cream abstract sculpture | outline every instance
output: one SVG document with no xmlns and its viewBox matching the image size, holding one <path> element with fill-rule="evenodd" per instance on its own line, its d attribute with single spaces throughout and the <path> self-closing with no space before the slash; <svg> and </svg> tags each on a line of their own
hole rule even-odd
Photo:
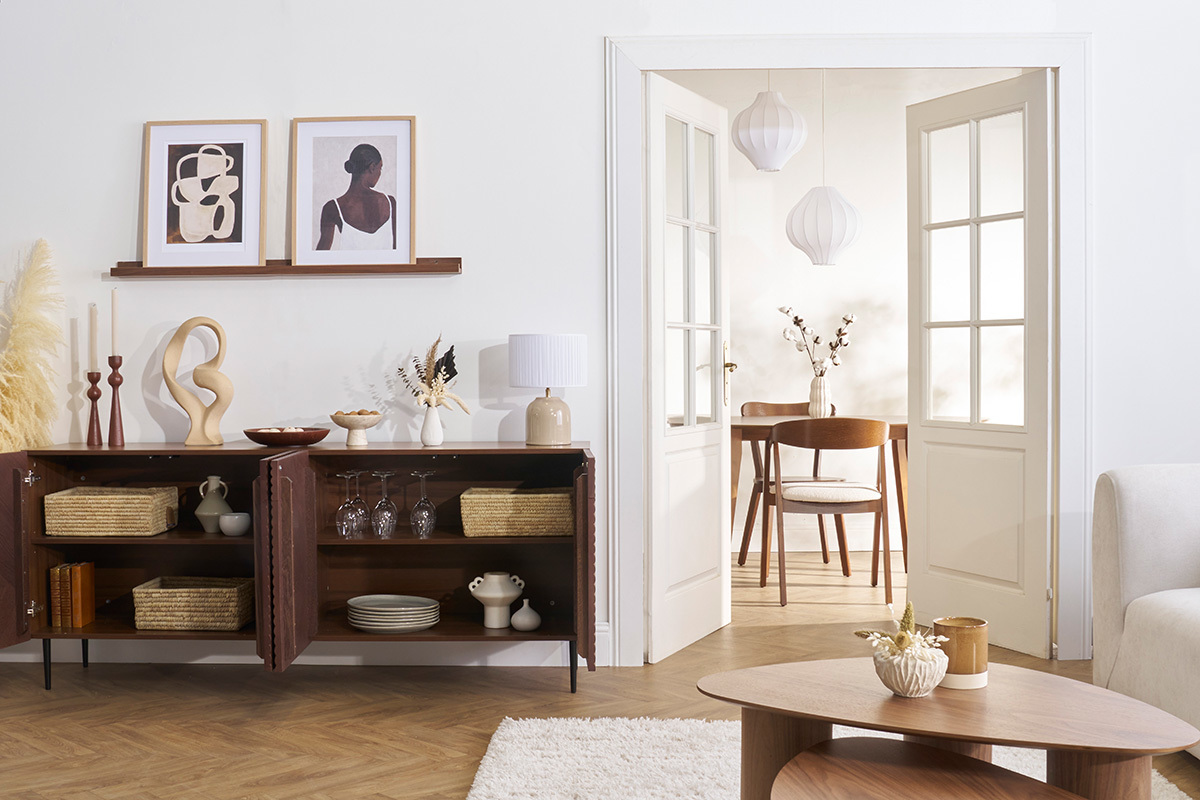
<svg viewBox="0 0 1200 800">
<path fill-rule="evenodd" d="M 232 402 L 234 392 L 233 385 L 229 378 L 219 371 L 225 355 L 226 338 L 223 328 L 213 319 L 206 317 L 195 317 L 188 320 L 178 328 L 165 349 L 162 366 L 164 380 L 172 396 L 187 413 L 191 421 L 191 427 L 184 444 L 191 446 L 219 445 L 224 442 L 219 429 L 221 418 Z M 192 331 L 200 326 L 210 328 L 217 337 L 218 351 L 214 358 L 194 368 L 192 378 L 196 386 L 212 391 L 216 396 L 213 402 L 206 406 L 200 398 L 180 384 L 176 375 L 185 341 Z"/>
</svg>

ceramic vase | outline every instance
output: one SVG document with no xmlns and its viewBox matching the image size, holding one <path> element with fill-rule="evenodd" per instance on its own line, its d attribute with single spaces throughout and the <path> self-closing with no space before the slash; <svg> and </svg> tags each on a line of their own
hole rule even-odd
<svg viewBox="0 0 1200 800">
<path fill-rule="evenodd" d="M 232 513 L 232 509 L 225 500 L 228 490 L 227 485 L 221 480 L 220 476 L 209 475 L 205 483 L 199 485 L 199 491 L 202 499 L 196 509 L 195 514 L 204 530 L 209 533 L 216 533 L 219 529 L 219 519 L 222 514 Z"/>
<path fill-rule="evenodd" d="M 437 406 L 427 406 L 421 430 L 421 441 L 424 446 L 437 446 L 443 443 L 444 436 L 442 427 L 440 421 L 439 410 Z"/>
<path fill-rule="evenodd" d="M 876 650 L 874 654 L 874 662 L 876 673 L 885 686 L 895 694 L 902 697 L 923 697 L 929 695 L 945 675 L 949 660 L 944 652 L 935 649 L 931 651 L 932 657 L 929 661 L 909 655 L 891 655 L 885 650 Z"/>
<path fill-rule="evenodd" d="M 527 598 L 522 600 L 523 606 L 511 615 L 511 626 L 516 630 L 525 632 L 537 629 L 541 623 L 541 618 L 539 614 L 529 606 L 530 600 Z"/>
<path fill-rule="evenodd" d="M 832 416 L 833 410 L 831 394 L 827 380 L 824 376 L 815 376 L 810 384 L 809 407 L 809 416 L 813 418 L 823 418 Z"/>
<path fill-rule="evenodd" d="M 517 576 L 504 572 L 487 572 L 471 581 L 468 587 L 470 592 L 484 607 L 484 628 L 500 629 L 509 627 L 511 618 L 510 605 L 521 595 L 525 582 Z"/>
</svg>

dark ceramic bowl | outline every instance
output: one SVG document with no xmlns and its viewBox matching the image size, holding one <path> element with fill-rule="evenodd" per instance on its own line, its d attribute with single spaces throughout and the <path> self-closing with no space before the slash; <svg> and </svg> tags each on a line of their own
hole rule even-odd
<svg viewBox="0 0 1200 800">
<path fill-rule="evenodd" d="M 327 436 L 329 432 L 329 428 L 304 428 L 298 431 L 288 431 L 270 432 L 263 429 L 244 429 L 244 433 L 248 439 L 257 443 L 270 446 L 300 446 L 313 444 L 318 442 Z"/>
</svg>

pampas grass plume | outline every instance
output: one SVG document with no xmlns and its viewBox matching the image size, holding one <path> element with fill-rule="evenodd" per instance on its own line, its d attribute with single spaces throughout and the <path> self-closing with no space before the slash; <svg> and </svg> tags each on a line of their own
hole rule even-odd
<svg viewBox="0 0 1200 800">
<path fill-rule="evenodd" d="M 54 398 L 54 372 L 51 362 L 62 339 L 62 332 L 51 313 L 63 306 L 49 244 L 39 238 L 26 265 L 6 287 L 4 309 L 0 314 L 0 322 L 7 337 L 0 352 L 0 452 L 9 452 L 50 445 L 50 427 L 60 412 Z"/>
</svg>

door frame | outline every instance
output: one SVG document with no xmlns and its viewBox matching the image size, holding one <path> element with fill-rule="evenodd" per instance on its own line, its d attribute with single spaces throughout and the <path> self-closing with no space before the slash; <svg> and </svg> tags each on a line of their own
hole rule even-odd
<svg viewBox="0 0 1200 800">
<path fill-rule="evenodd" d="M 605 38 L 606 176 L 607 377 L 608 583 L 607 601 L 613 665 L 630 666 L 643 664 L 644 626 L 644 559 L 648 512 L 644 481 L 648 464 L 645 325 L 643 141 L 643 72 L 665 70 L 712 69 L 967 68 L 991 67 L 1050 68 L 1057 78 L 1058 260 L 1052 268 L 1053 293 L 1051 342 L 1056 358 L 1052 379 L 1051 459 L 1053 516 L 1050 549 L 1052 600 L 1051 641 L 1059 659 L 1091 658 L 1091 504 L 1092 446 L 1091 335 L 1092 180 L 1089 35 L 965 35 L 652 37 Z"/>
</svg>

